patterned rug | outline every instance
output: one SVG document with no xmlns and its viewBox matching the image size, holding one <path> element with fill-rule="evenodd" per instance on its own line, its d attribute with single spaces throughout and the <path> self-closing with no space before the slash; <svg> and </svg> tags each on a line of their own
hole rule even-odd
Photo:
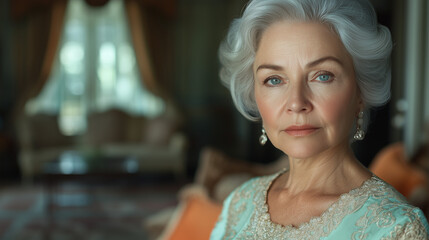
<svg viewBox="0 0 429 240">
<path fill-rule="evenodd" d="M 44 239 L 61 240 L 77 239 L 82 240 L 132 240 L 137 239 L 141 240 L 150 239 L 149 233 L 145 231 L 142 223 L 145 218 L 163 209 L 177 205 L 177 191 L 185 184 L 177 181 L 167 181 L 157 182 L 151 181 L 142 183 L 95 184 L 69 183 L 58 185 L 52 190 L 41 184 L 36 184 L 32 187 L 8 186 L 0 188 L 0 239 L 9 240 L 40 240 Z"/>
</svg>

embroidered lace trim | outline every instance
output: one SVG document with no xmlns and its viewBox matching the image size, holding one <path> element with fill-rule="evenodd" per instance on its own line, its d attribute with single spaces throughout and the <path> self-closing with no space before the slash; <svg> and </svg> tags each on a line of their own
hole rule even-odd
<svg viewBox="0 0 429 240">
<path fill-rule="evenodd" d="M 395 226 L 394 230 L 390 233 L 390 235 L 381 239 L 382 240 L 390 240 L 394 239 L 401 240 L 411 240 L 409 239 L 418 240 L 425 240 L 429 239 L 429 236 L 423 224 L 419 218 L 417 224 L 407 223 L 404 225 L 399 225 Z"/>
<path fill-rule="evenodd" d="M 365 202 L 368 198 L 368 194 L 362 194 L 370 190 L 368 186 L 377 181 L 377 177 L 373 176 L 367 180 L 358 188 L 354 189 L 347 193 L 341 195 L 338 200 L 329 207 L 321 216 L 313 217 L 311 220 L 296 227 L 289 225 L 285 226 L 272 222 L 268 211 L 267 198 L 268 191 L 272 183 L 283 172 L 281 172 L 268 179 L 269 183 L 264 186 L 268 186 L 263 192 L 263 204 L 259 212 L 257 209 L 255 216 L 259 214 L 258 218 L 262 221 L 258 221 L 260 226 L 258 228 L 262 229 L 274 229 L 274 231 L 270 231 L 268 236 L 264 230 L 263 239 L 268 239 L 288 235 L 286 236 L 292 239 L 297 239 L 303 236 L 309 236 L 326 237 L 339 225 L 344 217 L 359 209 Z M 256 197 L 254 204 L 260 204 L 261 201 L 261 197 Z"/>
<path fill-rule="evenodd" d="M 395 224 L 396 219 L 388 210 L 392 205 L 405 206 L 405 200 L 383 181 L 374 175 L 359 187 L 341 195 L 337 201 L 333 204 L 320 216 L 311 218 L 311 220 L 296 227 L 290 225 L 285 226 L 272 222 L 268 211 L 267 198 L 268 191 L 273 181 L 284 172 L 282 172 L 266 177 L 259 178 L 250 182 L 246 189 L 253 189 L 254 191 L 241 190 L 236 191 L 231 201 L 228 217 L 226 234 L 223 239 L 231 239 L 235 237 L 239 234 L 239 239 L 300 239 L 304 236 L 309 239 L 327 237 L 342 221 L 346 216 L 360 209 L 365 203 L 370 196 L 377 199 L 386 200 L 386 204 L 382 204 L 376 203 L 369 206 L 368 211 L 356 224 L 358 231 L 352 234 L 353 239 L 364 239 L 365 235 L 365 229 L 371 224 L 375 223 L 380 227 L 386 227 Z M 233 230 L 238 223 L 241 215 L 245 210 L 247 203 L 242 199 L 252 199 L 255 208 L 247 225 L 237 233 Z M 396 226 L 391 234 L 393 236 L 419 234 L 418 232 L 426 232 L 424 226 L 419 227 L 412 224 L 412 226 L 400 225 Z M 406 207 L 404 210 L 412 220 L 418 216 L 413 212 L 411 207 Z M 397 199 L 394 201 L 387 200 L 389 198 Z M 386 219 L 391 219 L 387 223 Z"/>
</svg>

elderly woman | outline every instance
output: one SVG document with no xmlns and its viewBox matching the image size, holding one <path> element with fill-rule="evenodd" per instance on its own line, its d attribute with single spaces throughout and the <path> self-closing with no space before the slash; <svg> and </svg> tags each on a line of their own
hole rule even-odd
<svg viewBox="0 0 429 240">
<path fill-rule="evenodd" d="M 390 89 L 390 66 L 389 61 L 392 45 L 389 30 L 377 23 L 375 13 L 368 0 L 254 0 L 248 3 L 242 17 L 233 22 L 226 39 L 220 47 L 221 77 L 230 90 L 234 101 L 239 111 L 250 120 L 262 120 L 261 144 L 269 140 L 289 157 L 290 167 L 274 175 L 252 179 L 233 191 L 225 201 L 221 215 L 211 235 L 211 239 L 428 239 L 428 224 L 421 210 L 407 203 L 395 189 L 375 176 L 356 159 L 350 147 L 351 140 L 362 140 L 366 129 L 369 108 L 381 105 L 388 101 Z"/>
</svg>

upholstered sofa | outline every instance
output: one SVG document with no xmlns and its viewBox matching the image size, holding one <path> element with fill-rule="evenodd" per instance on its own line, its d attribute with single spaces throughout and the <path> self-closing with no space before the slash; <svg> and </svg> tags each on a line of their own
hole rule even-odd
<svg viewBox="0 0 429 240">
<path fill-rule="evenodd" d="M 78 155 L 84 159 L 123 158 L 133 159 L 138 171 L 153 172 L 168 171 L 178 175 L 185 175 L 187 138 L 181 130 L 181 122 L 177 116 L 167 114 L 152 119 L 141 117 L 132 116 L 122 111 L 115 109 L 89 115 L 88 120 L 87 130 L 84 134 L 72 137 L 63 135 L 58 126 L 58 117 L 41 114 L 22 117 L 19 121 L 18 129 L 19 147 L 19 163 L 23 179 L 30 183 L 34 176 L 44 171 L 47 163 L 60 159 L 63 154 L 71 153 Z"/>
</svg>

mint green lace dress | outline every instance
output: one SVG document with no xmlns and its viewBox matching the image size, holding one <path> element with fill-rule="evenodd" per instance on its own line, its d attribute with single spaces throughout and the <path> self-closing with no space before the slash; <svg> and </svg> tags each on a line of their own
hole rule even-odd
<svg viewBox="0 0 429 240">
<path fill-rule="evenodd" d="M 271 184 L 281 173 L 252 179 L 233 191 L 225 201 L 222 212 L 211 235 L 211 240 L 224 239 L 247 239 L 258 240 L 267 239 L 271 240 L 278 239 L 399 239 L 429 239 L 429 225 L 421 210 L 407 203 L 403 196 L 387 183 L 374 176 L 364 182 L 360 187 L 340 196 L 339 200 L 320 216 L 313 218 L 308 222 L 296 227 L 279 225 L 271 221 L 266 202 L 267 193 Z"/>
</svg>

